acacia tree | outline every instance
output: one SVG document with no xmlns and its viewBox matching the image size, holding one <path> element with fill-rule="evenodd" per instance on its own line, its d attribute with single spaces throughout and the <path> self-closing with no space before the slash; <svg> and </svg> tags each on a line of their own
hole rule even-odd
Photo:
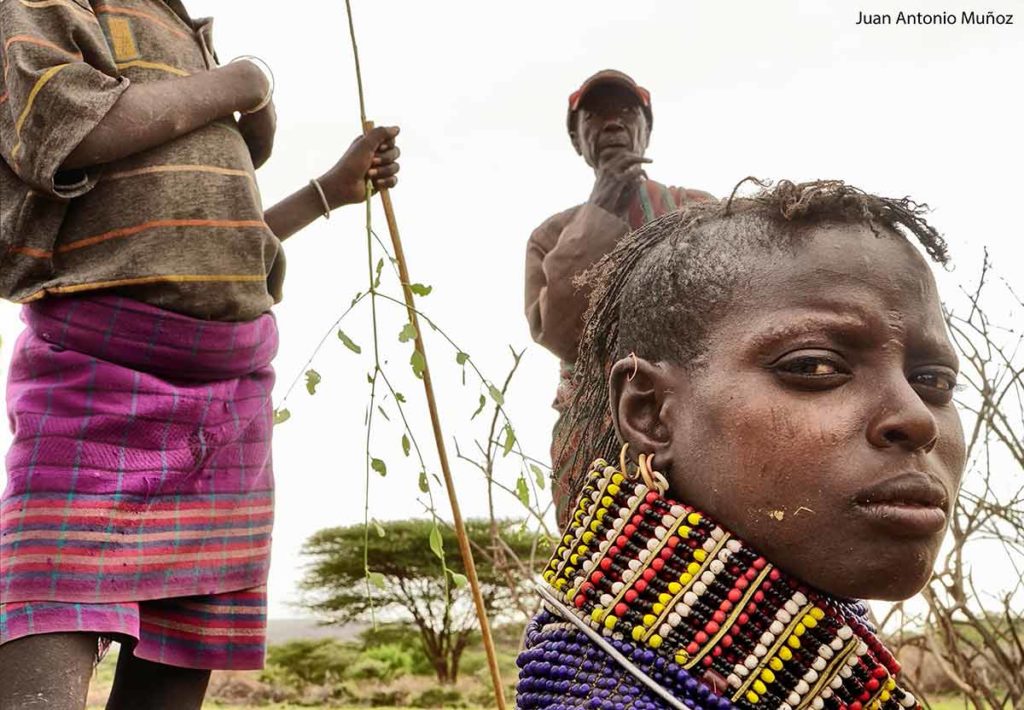
<svg viewBox="0 0 1024 710">
<path fill-rule="evenodd" d="M 366 539 L 364 525 L 332 528 L 319 531 L 307 541 L 303 552 L 313 559 L 301 586 L 307 593 L 306 606 L 336 623 L 374 620 L 377 614 L 411 621 L 419 631 L 424 651 L 440 683 L 456 683 L 461 657 L 478 628 L 454 532 L 450 528 L 436 528 L 432 520 L 408 520 L 383 523 Z M 534 570 L 513 582 L 485 558 L 476 563 L 485 605 L 491 618 L 503 617 L 511 608 L 521 585 L 528 584 Z M 529 559 L 538 545 L 538 538 L 517 521 L 499 520 L 503 541 L 519 559 Z M 474 547 L 487 548 L 492 542 L 492 520 L 467 520 L 468 535 Z M 448 573 L 442 573 L 440 550 L 444 550 Z M 368 582 L 366 568 L 372 571 Z"/>
</svg>

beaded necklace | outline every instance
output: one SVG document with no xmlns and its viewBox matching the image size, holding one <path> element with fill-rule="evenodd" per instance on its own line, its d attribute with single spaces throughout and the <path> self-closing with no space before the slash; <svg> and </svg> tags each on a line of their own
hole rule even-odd
<svg viewBox="0 0 1024 710">
<path fill-rule="evenodd" d="M 627 475 L 624 456 L 618 469 L 599 459 L 590 468 L 577 509 L 543 575 L 545 596 L 552 600 L 527 631 L 527 649 L 520 657 L 519 707 L 664 708 L 632 680 L 655 682 L 692 709 L 775 708 L 782 710 L 890 710 L 920 707 L 913 695 L 895 682 L 900 665 L 874 634 L 864 618 L 866 607 L 823 594 L 785 573 L 704 514 L 663 494 L 669 486 L 662 474 L 648 470 L 643 456 L 639 457 L 642 476 Z M 586 670 L 604 666 L 597 643 L 565 620 L 568 614 L 593 629 L 635 677 L 613 693 L 607 679 Z M 582 685 L 593 702 L 575 705 L 567 699 L 581 696 Z"/>
</svg>

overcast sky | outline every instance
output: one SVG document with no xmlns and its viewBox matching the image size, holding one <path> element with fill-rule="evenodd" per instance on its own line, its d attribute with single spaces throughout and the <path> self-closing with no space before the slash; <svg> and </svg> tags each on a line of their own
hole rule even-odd
<svg viewBox="0 0 1024 710">
<path fill-rule="evenodd" d="M 370 119 L 401 125 L 402 181 L 393 196 L 413 279 L 435 287 L 421 305 L 491 379 L 501 380 L 510 361 L 508 346 L 527 350 L 507 404 L 525 451 L 546 459 L 557 367 L 555 358 L 531 342 L 523 315 L 523 253 L 530 231 L 551 214 L 587 199 L 594 176 L 570 147 L 564 124 L 567 95 L 595 70 L 611 67 L 627 71 L 652 92 L 655 119 L 648 173 L 656 180 L 725 195 L 745 175 L 791 179 L 840 178 L 871 191 L 927 201 L 934 209 L 933 221 L 950 242 L 956 270 L 939 275 L 944 297 L 955 303 L 958 285 L 973 281 L 985 246 L 1002 274 L 1023 285 L 1020 219 L 1023 108 L 1019 83 L 1024 59 L 1024 1 L 1006 0 L 995 4 L 919 2 L 906 9 L 930 12 L 975 10 L 1014 13 L 1014 26 L 856 27 L 857 12 L 897 12 L 896 3 L 823 3 L 817 0 L 653 2 L 432 2 L 356 0 L 354 7 Z M 304 0 L 287 4 L 186 0 L 195 16 L 214 15 L 217 50 L 224 61 L 241 54 L 258 54 L 274 68 L 279 125 L 275 155 L 258 175 L 267 206 L 328 168 L 360 130 L 353 66 L 343 0 Z M 324 380 L 315 398 L 299 386 L 286 403 L 293 418 L 276 429 L 277 518 L 271 579 L 271 616 L 293 616 L 302 541 L 321 527 L 359 522 L 363 519 L 366 382 L 372 338 L 367 308 L 360 309 L 341 326 L 364 350 L 356 357 L 331 336 L 313 364 Z M 287 243 L 289 271 L 284 302 L 276 310 L 281 330 L 278 401 L 356 292 L 367 289 L 367 263 L 362 209 L 354 206 L 316 224 Z M 370 514 L 380 520 L 422 514 L 415 464 L 401 455 L 399 427 L 378 417 L 374 454 L 388 461 L 388 477 L 371 479 Z M 452 348 L 431 333 L 428 342 L 447 436 L 469 449 L 486 421 L 468 422 L 481 389 L 471 376 L 463 388 Z M 388 371 L 405 394 L 431 470 L 437 471 L 420 385 L 408 375 L 409 346 L 396 342 L 404 318 L 394 306 L 381 304 L 381 340 Z M 471 467 L 455 466 L 465 515 L 485 512 L 482 488 Z M 18 324 L 16 307 L 0 303 L 0 373 L 5 374 Z M 377 231 L 387 239 L 380 214 Z"/>
</svg>

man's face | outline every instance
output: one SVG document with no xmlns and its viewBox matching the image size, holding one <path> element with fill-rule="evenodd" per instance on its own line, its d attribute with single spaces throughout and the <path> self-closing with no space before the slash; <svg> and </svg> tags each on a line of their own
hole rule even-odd
<svg viewBox="0 0 1024 710">
<path fill-rule="evenodd" d="M 965 446 L 959 417 L 952 400 L 959 361 L 949 340 L 931 270 L 912 246 L 892 235 L 876 236 L 864 226 L 818 228 L 798 252 L 765 257 L 708 336 L 706 352 L 696 369 L 663 363 L 665 397 L 658 411 L 661 466 L 667 468 L 672 494 L 706 511 L 787 571 L 827 592 L 852 598 L 903 599 L 915 594 L 928 580 L 949 520 L 965 463 Z"/>
<path fill-rule="evenodd" d="M 601 84 L 587 92 L 576 114 L 576 130 L 571 136 L 574 146 L 592 168 L 597 169 L 609 159 L 624 152 L 642 156 L 647 147 L 649 132 L 645 115 L 638 99 L 631 91 L 615 84 Z"/>
</svg>

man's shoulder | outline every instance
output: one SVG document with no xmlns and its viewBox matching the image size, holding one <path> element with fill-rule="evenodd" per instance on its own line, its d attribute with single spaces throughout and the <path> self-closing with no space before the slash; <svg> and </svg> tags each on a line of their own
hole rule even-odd
<svg viewBox="0 0 1024 710">
<path fill-rule="evenodd" d="M 718 201 L 716 197 L 710 193 L 702 190 L 678 186 L 672 186 L 667 189 L 672 192 L 674 197 L 681 203 L 694 202 L 711 202 Z"/>
<path fill-rule="evenodd" d="M 583 202 L 550 216 L 539 225 L 532 233 L 530 239 L 531 244 L 541 242 L 545 246 L 553 246 L 553 244 L 548 244 L 553 237 L 556 241 L 559 234 L 583 206 Z"/>
</svg>

